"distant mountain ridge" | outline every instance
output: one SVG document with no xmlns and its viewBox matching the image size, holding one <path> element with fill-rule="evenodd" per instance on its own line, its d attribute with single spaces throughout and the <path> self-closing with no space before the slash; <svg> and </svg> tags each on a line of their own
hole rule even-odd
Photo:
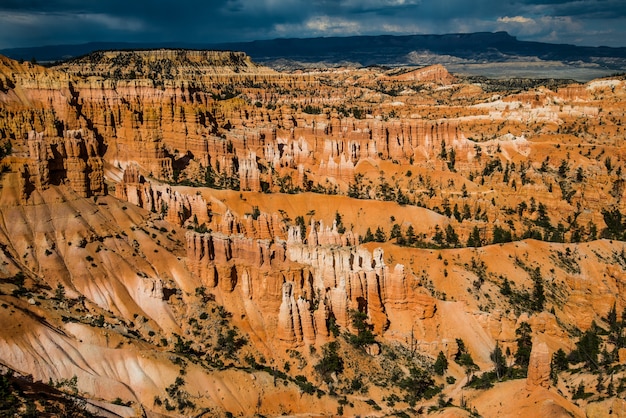
<svg viewBox="0 0 626 418">
<path fill-rule="evenodd" d="M 468 63 L 509 62 L 523 59 L 587 63 L 617 71 L 626 70 L 626 47 L 593 47 L 525 41 L 521 41 L 506 32 L 480 32 L 437 35 L 417 35 L 395 36 L 391 35 L 279 39 L 232 43 L 186 43 L 182 42 L 142 43 L 99 42 L 74 45 L 60 45 L 25 48 L 0 49 L 0 54 L 16 59 L 46 61 L 59 61 L 77 57 L 98 50 L 130 50 L 164 48 L 228 50 L 246 52 L 255 62 L 266 63 L 281 60 L 304 63 L 324 63 L 335 65 L 347 62 L 364 66 L 373 65 L 416 65 L 410 54 L 418 53 L 452 57 Z"/>
</svg>

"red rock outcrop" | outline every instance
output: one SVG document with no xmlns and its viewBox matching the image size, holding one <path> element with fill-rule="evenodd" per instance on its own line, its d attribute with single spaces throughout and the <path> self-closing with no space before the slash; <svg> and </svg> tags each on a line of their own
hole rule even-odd
<svg viewBox="0 0 626 418">
<path fill-rule="evenodd" d="M 117 391 L 146 405 L 172 383 L 187 338 L 192 344 L 187 353 L 207 362 L 206 370 L 190 365 L 189 381 L 200 385 L 197 398 L 214 407 L 224 400 L 218 389 L 246 392 L 226 397 L 240 415 L 298 413 L 300 409 L 259 409 L 269 384 L 251 391 L 213 380 L 200 395 L 215 367 L 231 367 L 215 360 L 202 339 L 226 329 L 199 321 L 217 304 L 225 310 L 219 322 L 232 322 L 251 344 L 239 358 L 227 357 L 238 369 L 228 379 L 265 357 L 273 371 L 299 366 L 285 382 L 287 386 L 314 369 L 335 331 L 355 332 L 351 313 L 364 312 L 378 342 L 357 353 L 340 337 L 340 355 L 346 358 L 346 375 L 333 377 L 333 385 L 369 379 L 368 370 L 354 370 L 351 360 L 371 365 L 395 346 L 412 359 L 410 367 L 442 352 L 451 360 L 462 340 L 483 372 L 493 366 L 489 357 L 497 340 L 503 348 L 515 349 L 515 329 L 523 322 L 530 323 L 535 341 L 526 382 L 517 381 L 533 395 L 557 392 L 548 387 L 550 350 L 574 347 L 567 330 L 576 327 L 585 330 L 614 307 L 624 309 L 624 255 L 618 239 L 581 243 L 611 233 L 603 229 L 607 205 L 623 210 L 626 200 L 622 176 L 625 82 L 607 79 L 554 92 L 542 86 L 515 93 L 482 91 L 481 87 L 453 81 L 442 67 L 412 71 L 371 69 L 282 74 L 255 65 L 243 54 L 178 51 L 100 53 L 51 70 L 3 59 L 0 65 L 0 143 L 10 170 L 2 176 L 0 296 L 11 310 L 0 308 L 0 319 L 20 337 L 18 345 L 0 339 L 6 361 L 25 364 L 41 378 L 80 375 L 84 391 Z M 71 361 L 58 368 L 46 358 L 33 335 L 21 332 L 10 320 L 12 307 L 39 312 L 38 302 L 53 305 L 50 289 L 60 284 L 67 290 L 66 306 L 83 301 L 93 309 L 147 331 L 131 341 L 142 350 L 110 365 L 107 358 L 127 351 L 113 324 L 101 335 L 77 325 L 59 325 L 67 334 L 54 335 L 41 325 L 46 344 L 72 347 L 53 355 Z M 545 286 L 545 312 L 513 299 L 528 300 L 537 267 Z M 16 272 L 26 271 L 27 292 L 43 290 L 40 299 L 21 300 Z M 380 227 L 380 242 L 360 244 L 359 234 Z M 105 194 L 103 172 L 123 203 L 113 198 L 81 199 Z M 512 243 L 498 243 L 495 226 L 510 231 Z M 463 248 L 474 229 L 480 234 L 476 248 Z M 151 371 L 127 376 L 140 356 L 142 367 Z M 451 361 L 449 375 L 462 379 L 465 372 Z M 447 396 L 459 391 L 435 376 Z M 370 396 L 395 393 L 369 380 L 378 388 Z M 93 350 L 79 341 L 105 341 Z M 142 385 L 135 377 L 155 380 L 155 385 Z M 322 378 L 312 373 L 307 378 L 323 386 Z M 157 370 L 162 360 L 168 363 L 162 377 Z M 402 242 L 412 228 L 411 243 Z M 505 295 L 505 277 L 512 289 Z"/>
<path fill-rule="evenodd" d="M 351 328 L 350 310 L 359 310 L 365 312 L 376 333 L 381 334 L 387 329 L 390 321 L 387 310 L 395 312 L 411 311 L 421 320 L 433 317 L 437 309 L 434 298 L 416 291 L 408 282 L 413 279 L 406 274 L 402 265 L 396 265 L 392 270 L 384 264 L 382 250 L 372 252 L 356 247 L 357 239 L 350 231 L 340 234 L 335 223 L 331 228 L 312 220 L 307 240 L 303 242 L 300 228 L 293 227 L 288 230 L 286 242 L 280 240 L 283 232 L 258 227 L 268 224 L 269 217 L 263 213 L 256 219 L 246 215 L 244 223 L 227 210 L 219 222 L 210 224 L 216 232 L 205 234 L 189 232 L 187 236 L 188 266 L 208 287 L 229 293 L 234 292 L 253 303 L 247 307 L 258 312 L 265 318 L 277 317 L 277 324 L 269 321 L 262 325 L 269 334 L 276 333 L 286 346 L 324 342 L 328 337 L 327 321 L 331 318 L 341 327 Z M 399 325 L 408 336 L 412 324 Z M 265 292 L 268 287 L 274 290 L 270 293 Z"/>
<path fill-rule="evenodd" d="M 16 150 L 8 161 L 10 169 L 19 173 L 21 196 L 23 203 L 27 200 L 33 190 L 43 190 L 52 185 L 66 184 L 80 196 L 85 197 L 104 195 L 106 191 L 104 181 L 103 160 L 99 152 L 99 144 L 89 132 L 85 138 L 82 130 L 76 131 L 65 131 L 63 138 L 47 138 L 41 133 L 30 132 L 27 138 L 22 141 L 16 141 Z"/>
<path fill-rule="evenodd" d="M 530 361 L 528 367 L 528 373 L 526 381 L 526 388 L 530 391 L 538 387 L 548 388 L 550 385 L 550 376 L 551 354 L 547 344 L 543 342 L 535 342 L 533 345 L 530 357 Z"/>
<path fill-rule="evenodd" d="M 332 316 L 341 327 L 351 327 L 349 310 L 361 310 L 367 314 L 377 333 L 384 331 L 389 320 L 385 312 L 385 303 L 394 305 L 411 304 L 402 267 L 398 266 L 392 271 L 383 263 L 382 251 L 376 250 L 373 255 L 366 250 L 355 248 L 348 237 L 343 243 L 335 227 L 331 230 L 321 224 L 316 233 L 310 234 L 309 243 L 303 245 L 295 227 L 290 230 L 288 243 L 275 242 L 271 244 L 266 240 L 247 238 L 235 235 L 187 233 L 188 267 L 210 288 L 218 288 L 226 292 L 233 292 L 238 286 L 244 297 L 252 300 L 266 318 L 277 314 L 276 331 L 278 338 L 288 345 L 309 344 L 327 339 L 326 321 Z M 262 299 L 271 295 L 260 289 L 268 288 L 268 281 L 275 284 L 269 287 L 280 290 L 280 297 L 273 300 Z M 435 308 L 431 305 L 429 312 L 421 315 L 432 316 Z M 269 306 L 279 307 L 275 312 L 264 310 Z"/>
<path fill-rule="evenodd" d="M 211 204 L 204 200 L 202 196 L 196 194 L 192 195 L 173 190 L 170 186 L 154 184 L 141 175 L 138 166 L 130 166 L 124 171 L 122 181 L 116 186 L 115 196 L 152 212 L 160 213 L 167 221 L 179 226 L 192 219 L 198 224 L 209 224 L 212 218 L 211 211 Z"/>
</svg>

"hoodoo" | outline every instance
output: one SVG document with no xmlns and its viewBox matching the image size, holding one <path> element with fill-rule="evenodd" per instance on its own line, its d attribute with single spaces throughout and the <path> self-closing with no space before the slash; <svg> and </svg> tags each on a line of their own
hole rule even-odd
<svg viewBox="0 0 626 418">
<path fill-rule="evenodd" d="M 95 53 L 47 68 L 0 57 L 0 315 L 1 411 L 47 414 L 121 416 L 417 416 L 436 411 L 443 416 L 602 415 L 602 411 L 623 409 L 624 383 L 626 245 L 624 157 L 626 81 L 622 75 L 580 84 L 569 81 L 476 79 L 450 73 L 442 66 L 399 68 L 341 68 L 279 72 L 257 64 L 240 52 L 154 50 Z"/>
</svg>

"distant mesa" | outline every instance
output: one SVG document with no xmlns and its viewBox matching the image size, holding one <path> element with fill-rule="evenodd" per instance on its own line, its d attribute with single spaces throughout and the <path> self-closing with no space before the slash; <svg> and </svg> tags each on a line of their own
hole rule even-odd
<svg viewBox="0 0 626 418">
<path fill-rule="evenodd" d="M 219 74 L 256 73 L 261 72 L 266 73 L 274 71 L 255 63 L 245 52 L 205 50 L 162 49 L 123 51 L 116 50 L 102 51 L 96 51 L 63 63 L 57 67 L 70 74 L 85 76 L 99 76 L 116 80 L 141 78 L 155 80 L 161 80 L 200 77 Z"/>
</svg>

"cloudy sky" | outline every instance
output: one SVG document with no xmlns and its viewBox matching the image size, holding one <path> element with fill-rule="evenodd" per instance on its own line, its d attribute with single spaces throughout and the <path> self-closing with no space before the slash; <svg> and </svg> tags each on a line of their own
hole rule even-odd
<svg viewBox="0 0 626 418">
<path fill-rule="evenodd" d="M 626 0 L 203 0 L 0 0 L 0 48 L 47 45 L 96 41 L 177 41 L 206 43 L 294 37 L 338 36 L 382 34 L 394 35 L 460 33 L 482 31 L 506 31 L 522 40 L 528 40 L 596 46 L 626 46 Z"/>
</svg>

